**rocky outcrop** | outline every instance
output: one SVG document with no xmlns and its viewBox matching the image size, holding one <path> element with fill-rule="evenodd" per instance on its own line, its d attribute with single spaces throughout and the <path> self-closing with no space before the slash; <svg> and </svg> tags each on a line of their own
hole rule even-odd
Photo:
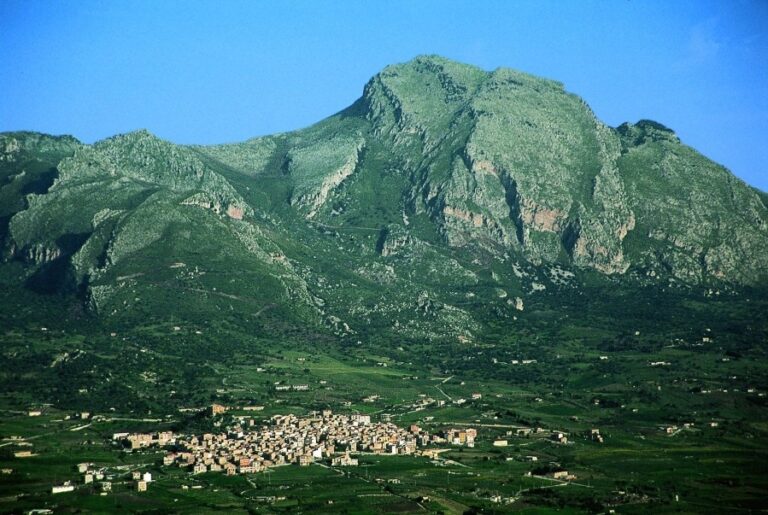
<svg viewBox="0 0 768 515">
<path fill-rule="evenodd" d="M 317 212 L 325 203 L 328 198 L 331 191 L 338 187 L 343 181 L 353 174 L 358 164 L 360 154 L 362 150 L 362 145 L 359 145 L 354 152 L 340 168 L 322 178 L 322 182 L 318 188 L 310 193 L 306 193 L 299 198 L 297 202 L 309 206 L 309 211 L 307 216 L 310 218 L 314 217 Z"/>
<path fill-rule="evenodd" d="M 46 264 L 54 261 L 62 256 L 62 250 L 58 247 L 54 245 L 50 246 L 40 243 L 28 246 L 15 252 L 16 256 L 30 263 L 38 265 Z"/>
<path fill-rule="evenodd" d="M 402 228 L 396 226 L 383 229 L 380 231 L 376 247 L 377 252 L 384 257 L 397 255 L 412 248 L 414 244 L 414 240 L 408 232 Z"/>
<path fill-rule="evenodd" d="M 307 218 L 314 218 L 335 190 L 351 176 L 358 167 L 364 151 L 364 140 L 356 137 L 336 137 L 328 141 L 319 136 L 316 143 L 303 145 L 291 150 L 286 157 L 287 171 L 293 183 L 293 191 L 289 200 L 290 204 L 304 211 Z"/>
<path fill-rule="evenodd" d="M 181 205 L 193 206 L 210 210 L 219 215 L 225 215 L 230 218 L 236 220 L 242 220 L 246 212 L 247 207 L 242 201 L 226 199 L 219 195 L 213 195 L 206 193 L 197 193 L 181 201 Z"/>
<path fill-rule="evenodd" d="M 15 161 L 18 154 L 21 149 L 21 146 L 18 140 L 12 136 L 8 136 L 0 138 L 0 161 L 6 161 L 10 162 Z"/>
<path fill-rule="evenodd" d="M 489 222 L 488 218 L 482 214 L 468 211 L 450 206 L 444 206 L 443 211 L 443 215 L 448 218 L 452 218 L 464 221 L 477 228 L 487 226 Z"/>
</svg>

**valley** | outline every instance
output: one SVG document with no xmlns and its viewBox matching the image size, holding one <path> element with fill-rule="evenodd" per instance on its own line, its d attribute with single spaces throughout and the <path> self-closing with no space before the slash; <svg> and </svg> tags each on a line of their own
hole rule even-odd
<svg viewBox="0 0 768 515">
<path fill-rule="evenodd" d="M 31 324 L 3 335 L 4 350 L 0 465 L 11 472 L 0 477 L 5 508 L 177 510 L 281 512 L 287 510 L 379 512 L 557 509 L 588 512 L 612 509 L 622 512 L 710 511 L 725 503 L 748 511 L 762 506 L 765 473 L 763 456 L 767 434 L 765 356 L 740 334 L 727 332 L 735 320 L 704 320 L 667 339 L 646 325 L 636 332 L 603 329 L 600 336 L 575 324 L 555 337 L 543 330 L 495 341 L 450 344 L 406 342 L 386 348 L 357 339 L 346 343 L 325 343 L 322 352 L 308 340 L 262 341 L 229 335 L 222 341 L 191 327 L 153 325 L 139 330 L 76 334 L 51 319 L 45 331 Z M 413 423 L 433 435 L 455 426 L 478 430 L 474 447 L 433 444 L 419 450 L 442 449 L 439 458 L 353 453 L 360 466 L 334 469 L 329 458 L 318 459 L 307 468 L 293 464 L 251 474 L 226 476 L 222 471 L 191 475 L 184 467 L 162 465 L 167 452 L 158 447 L 130 451 L 112 440 L 113 433 L 166 431 L 217 434 L 239 419 L 267 423 L 274 415 L 310 416 L 323 410 L 344 414 L 363 414 L 407 429 Z M 84 485 L 75 465 L 88 462 L 111 478 L 112 489 L 103 497 L 98 482 Z M 153 479 L 146 492 L 137 492 L 130 471 L 149 471 Z M 51 487 L 69 481 L 77 487 L 73 492 L 51 495 Z M 229 409 L 213 418 L 205 411 L 213 402 Z M 577 479 L 554 480 L 551 473 L 564 469 Z M 29 449 L 34 456 L 19 459 L 14 453 Z M 597 429 L 603 441 L 596 441 L 591 430 Z M 562 432 L 565 444 L 553 437 Z"/>
</svg>

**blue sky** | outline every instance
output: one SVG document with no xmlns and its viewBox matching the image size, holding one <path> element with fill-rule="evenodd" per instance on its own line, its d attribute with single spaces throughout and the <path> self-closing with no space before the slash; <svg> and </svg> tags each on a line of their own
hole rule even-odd
<svg viewBox="0 0 768 515">
<path fill-rule="evenodd" d="M 0 0 L 0 131 L 26 129 L 58 134 L 67 133 L 89 142 L 142 127 L 176 143 L 222 143 L 304 127 L 345 107 L 359 97 L 366 80 L 386 65 L 431 52 L 488 69 L 506 66 L 557 80 L 586 100 L 600 118 L 611 126 L 648 117 L 675 129 L 683 141 L 724 165 L 752 185 L 768 190 L 768 2 L 762 0 L 630 1 L 396 1 L 174 1 Z"/>
</svg>

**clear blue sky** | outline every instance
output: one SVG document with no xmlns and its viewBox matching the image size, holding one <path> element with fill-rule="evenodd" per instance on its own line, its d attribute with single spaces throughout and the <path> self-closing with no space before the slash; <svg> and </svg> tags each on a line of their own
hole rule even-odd
<svg viewBox="0 0 768 515">
<path fill-rule="evenodd" d="M 675 129 L 683 141 L 726 166 L 749 183 L 768 191 L 768 2 L 763 0 L 671 1 L 610 0 L 598 1 L 372 1 L 180 1 L 0 0 L 0 131 L 25 129 L 73 135 L 87 142 L 143 127 L 176 143 L 220 143 L 304 127 L 347 106 L 359 97 L 366 81 L 387 64 L 406 61 L 419 54 L 434 53 L 489 69 L 504 66 L 562 81 L 568 90 L 583 96 L 600 118 L 611 126 L 648 117 Z"/>
</svg>

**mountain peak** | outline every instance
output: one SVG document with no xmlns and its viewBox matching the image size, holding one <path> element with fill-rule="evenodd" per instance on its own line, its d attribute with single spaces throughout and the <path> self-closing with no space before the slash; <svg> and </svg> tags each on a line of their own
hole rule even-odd
<svg viewBox="0 0 768 515">
<path fill-rule="evenodd" d="M 141 128 L 131 131 L 111 136 L 97 142 L 96 145 L 111 144 L 109 145 L 117 144 L 134 143 L 142 141 L 152 141 L 163 142 L 163 140 L 145 128 Z"/>
<path fill-rule="evenodd" d="M 363 101 L 366 106 L 366 116 L 373 121 L 382 130 L 389 133 L 394 126 L 416 132 L 423 132 L 429 127 L 440 130 L 449 120 L 472 96 L 488 77 L 489 73 L 477 67 L 460 63 L 435 55 L 416 56 L 408 62 L 388 66 L 372 78 L 365 87 Z"/>
<path fill-rule="evenodd" d="M 625 145 L 636 146 L 652 141 L 667 141 L 675 143 L 680 143 L 679 139 L 673 130 L 660 123 L 651 120 L 643 119 L 634 124 L 626 122 L 617 127 L 617 131 L 621 137 L 622 141 Z"/>
<path fill-rule="evenodd" d="M 390 73 L 405 70 L 411 70 L 419 72 L 429 71 L 433 71 L 437 68 L 444 70 L 460 72 L 463 71 L 478 71 L 486 73 L 479 67 L 457 61 L 435 54 L 424 54 L 416 56 L 408 61 L 389 65 L 384 68 L 381 73 Z"/>
</svg>

